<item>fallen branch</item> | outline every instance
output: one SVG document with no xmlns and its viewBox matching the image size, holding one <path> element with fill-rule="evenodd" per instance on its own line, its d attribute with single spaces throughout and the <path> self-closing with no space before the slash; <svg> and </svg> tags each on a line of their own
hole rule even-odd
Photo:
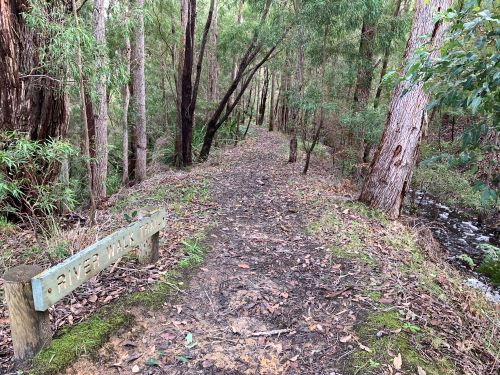
<svg viewBox="0 0 500 375">
<path fill-rule="evenodd" d="M 279 335 L 284 333 L 288 333 L 292 331 L 293 330 L 287 329 L 279 329 L 275 330 L 265 331 L 252 333 L 250 336 L 252 337 L 267 336 Z"/>
</svg>

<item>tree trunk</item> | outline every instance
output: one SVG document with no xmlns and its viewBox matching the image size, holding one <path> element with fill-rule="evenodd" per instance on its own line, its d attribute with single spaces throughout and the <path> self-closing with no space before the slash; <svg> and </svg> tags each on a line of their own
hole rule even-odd
<svg viewBox="0 0 500 375">
<path fill-rule="evenodd" d="M 106 198 L 106 185 L 108 154 L 107 127 L 108 116 L 107 99 L 107 79 L 105 71 L 107 61 L 105 27 L 105 22 L 107 13 L 108 1 L 104 0 L 94 0 L 93 5 L 93 14 L 92 18 L 93 32 L 98 49 L 97 55 L 95 59 L 95 65 L 98 76 L 96 86 L 96 101 L 93 106 L 94 112 L 94 120 L 95 128 L 94 143 L 95 156 L 93 159 L 93 169 L 92 182 L 96 204 L 98 204 Z"/>
<path fill-rule="evenodd" d="M 389 47 L 385 48 L 380 76 L 379 82 L 376 93 L 374 103 L 374 108 L 378 108 L 382 91 L 382 82 L 384 77 L 387 72 L 387 70 L 391 49 L 391 43 L 389 43 Z M 395 9 L 393 14 L 393 18 L 396 19 L 400 16 L 401 4 L 402 0 L 397 0 Z"/>
<path fill-rule="evenodd" d="M 357 79 L 354 94 L 354 111 L 359 112 L 363 110 L 367 107 L 370 96 L 371 86 L 373 78 L 373 60 L 375 36 L 375 26 L 364 20 L 363 21 L 361 33 L 359 50 L 360 60 L 357 73 Z M 365 161 L 365 155 L 369 155 L 369 149 L 371 146 L 365 142 L 365 130 L 362 126 L 357 133 L 358 144 L 356 146 L 359 150 L 357 160 L 358 158 L 358 163 Z M 356 173 L 359 178 L 363 175 L 361 167 L 358 167 Z"/>
<path fill-rule="evenodd" d="M 241 25 L 243 21 L 243 12 L 244 0 L 239 0 L 238 10 L 235 21 L 236 21 L 236 25 Z M 233 82 L 236 78 L 238 71 L 238 65 L 237 61 L 234 57 L 233 60 L 232 67 L 233 65 L 231 79 Z M 232 105 L 232 97 L 230 96 L 227 102 L 227 106 L 226 111 L 229 111 L 229 109 Z"/>
<path fill-rule="evenodd" d="M 76 61 L 78 69 L 79 85 L 79 90 L 81 105 L 82 126 L 83 132 L 83 154 L 85 158 L 85 162 L 87 173 L 87 183 L 89 192 L 90 206 L 90 222 L 94 224 L 95 218 L 95 213 L 96 207 L 94 195 L 94 190 L 92 187 L 92 169 L 90 159 L 90 144 L 87 111 L 86 98 L 84 85 L 83 66 L 81 55 L 81 45 L 79 36 L 77 36 L 76 57 L 77 61 Z M 72 0 L 72 4 L 74 20 L 77 28 L 79 26 L 79 22 L 75 0 Z"/>
<path fill-rule="evenodd" d="M 357 79 L 354 94 L 354 99 L 355 111 L 362 111 L 366 106 L 370 96 L 370 90 L 373 77 L 373 53 L 375 34 L 375 26 L 369 23 L 364 20 L 362 26 L 359 50 L 360 59 L 357 74 Z"/>
<path fill-rule="evenodd" d="M 176 129 L 175 146 L 174 165 L 177 167 L 183 167 L 182 146 L 182 93 L 182 79 L 184 67 L 184 62 L 186 38 L 186 34 L 188 19 L 188 0 L 180 0 L 180 25 L 181 33 L 178 51 L 178 61 L 176 85 L 176 98 L 177 116 Z"/>
<path fill-rule="evenodd" d="M 271 91 L 270 106 L 269 127 L 269 131 L 274 131 L 275 113 L 275 83 L 276 79 L 274 71 L 271 75 Z"/>
<path fill-rule="evenodd" d="M 238 103 L 255 74 L 276 50 L 277 44 L 270 48 L 266 54 L 255 65 L 252 70 L 246 71 L 249 66 L 253 63 L 258 54 L 262 49 L 262 45 L 258 44 L 259 30 L 263 25 L 267 17 L 272 0 L 267 0 L 263 11 L 261 15 L 260 24 L 254 33 L 253 37 L 248 46 L 238 66 L 236 76 L 223 97 L 209 119 L 206 123 L 206 129 L 203 143 L 199 157 L 199 161 L 204 161 L 208 158 L 215 134 L 220 127 L 227 119 Z M 240 83 L 240 80 L 243 84 L 233 103 L 229 107 L 228 102 Z M 226 107 L 226 113 L 222 115 L 225 109 Z"/>
<path fill-rule="evenodd" d="M 209 102 L 217 102 L 219 98 L 219 67 L 217 59 L 217 43 L 218 33 L 217 29 L 218 15 L 218 2 L 219 1 L 215 0 L 214 7 L 214 11 L 211 30 L 210 31 L 208 58 L 208 93 L 207 97 Z"/>
<path fill-rule="evenodd" d="M 129 81 L 121 88 L 122 98 L 122 167 L 122 186 L 128 186 L 130 181 L 129 180 L 129 135 L 128 128 L 129 130 L 128 122 L 130 98 Z M 125 34 L 125 46 L 123 52 L 125 64 L 125 67 L 127 75 L 130 75 L 130 71 L 131 49 L 129 36 Z"/>
<path fill-rule="evenodd" d="M 135 129 L 136 145 L 135 176 L 135 182 L 141 182 L 146 178 L 147 148 L 146 123 L 146 106 L 145 79 L 144 70 L 145 66 L 144 43 L 144 25 L 143 12 L 144 0 L 136 0 L 136 6 L 138 11 L 138 15 L 136 21 L 134 51 L 134 70 L 133 79 L 136 119 Z"/>
<path fill-rule="evenodd" d="M 181 82 L 181 137 L 182 141 L 181 146 L 181 166 L 187 166 L 192 164 L 192 154 L 191 145 L 193 121 L 191 108 L 191 104 L 193 95 L 193 84 L 192 79 L 194 60 L 194 34 L 196 18 L 196 0 L 188 0 L 188 13 L 185 34 L 184 57 L 184 65 L 182 70 L 182 74 L 179 78 Z"/>
<path fill-rule="evenodd" d="M 420 83 L 410 87 L 407 82 L 401 82 L 394 90 L 388 112 L 384 134 L 371 166 L 371 170 L 363 185 L 359 200 L 385 212 L 389 218 L 395 219 L 400 215 L 406 190 L 410 182 L 413 169 L 417 158 L 417 154 L 425 119 L 425 109 L 429 96 L 425 91 Z M 433 19 L 434 11 L 443 11 L 451 5 L 451 0 L 432 0 L 426 5 L 423 0 L 417 0 L 411 33 L 404 52 L 404 60 L 406 64 L 412 56 L 416 48 L 423 43 L 422 35 L 430 35 L 430 42 L 434 57 L 440 46 L 444 28 L 441 22 L 435 23 Z"/>
<path fill-rule="evenodd" d="M 269 81 L 269 73 L 267 69 L 265 69 L 264 74 L 264 79 L 262 89 L 261 98 L 259 108 L 259 113 L 258 126 L 262 126 L 264 122 L 268 91 Z"/>
<path fill-rule="evenodd" d="M 23 14 L 27 9 L 26 5 L 20 1 L 10 0 L 0 0 L 0 130 L 15 130 L 27 133 L 32 140 L 61 139 L 65 138 L 68 130 L 68 115 L 67 98 L 64 94 L 62 84 L 56 79 L 51 79 L 45 76 L 46 72 L 40 67 L 38 53 L 40 46 L 50 43 L 42 34 L 27 26 L 23 18 Z M 50 5 L 47 5 L 46 12 L 51 12 Z M 52 174 L 57 178 L 58 172 Z"/>
</svg>

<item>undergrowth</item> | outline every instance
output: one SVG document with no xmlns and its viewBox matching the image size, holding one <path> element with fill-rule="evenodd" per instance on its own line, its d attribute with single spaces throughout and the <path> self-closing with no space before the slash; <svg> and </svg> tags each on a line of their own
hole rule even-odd
<svg viewBox="0 0 500 375">
<path fill-rule="evenodd" d="M 379 374 L 381 370 L 382 364 L 393 363 L 393 358 L 400 354 L 402 359 L 402 369 L 410 373 L 416 374 L 419 367 L 429 375 L 441 375 L 456 374 L 455 368 L 446 358 L 442 358 L 439 362 L 432 362 L 419 353 L 419 350 L 422 346 L 420 329 L 416 326 L 411 325 L 402 322 L 398 312 L 394 310 L 378 311 L 370 313 L 363 322 L 356 327 L 356 333 L 361 343 L 370 350 L 358 350 L 353 353 L 352 358 L 352 368 L 356 373 L 369 374 Z"/>
</svg>

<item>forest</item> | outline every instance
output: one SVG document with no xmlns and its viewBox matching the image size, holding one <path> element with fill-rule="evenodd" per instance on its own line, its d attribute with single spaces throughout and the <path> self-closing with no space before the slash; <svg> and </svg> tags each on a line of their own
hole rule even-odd
<svg viewBox="0 0 500 375">
<path fill-rule="evenodd" d="M 0 0 L 0 374 L 371 374 L 466 375 L 499 374 L 500 363 L 500 5 L 494 0 Z"/>
</svg>

